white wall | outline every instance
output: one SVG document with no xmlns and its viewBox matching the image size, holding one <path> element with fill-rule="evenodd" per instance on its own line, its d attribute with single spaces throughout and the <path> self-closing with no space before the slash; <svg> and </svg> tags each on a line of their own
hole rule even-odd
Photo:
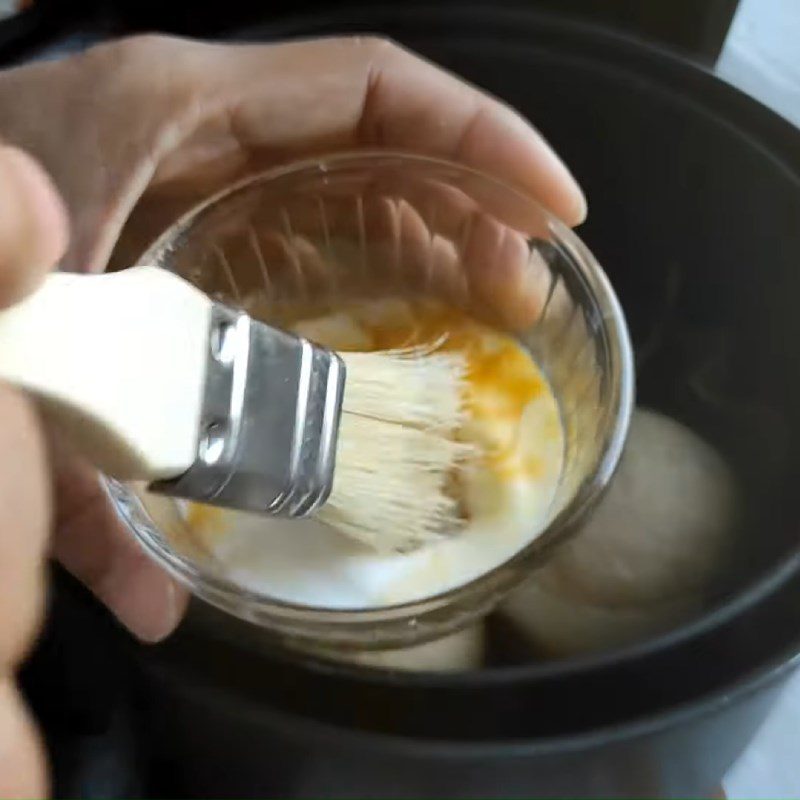
<svg viewBox="0 0 800 800">
<path fill-rule="evenodd" d="M 742 0 L 717 65 L 718 75 L 772 108 L 800 127 L 800 0 Z M 727 777 L 725 787 L 728 797 L 736 800 L 791 799 L 800 798 L 800 673 L 790 684 L 773 713 L 749 749 Z"/>
<path fill-rule="evenodd" d="M 744 91 L 752 95 L 800 126 L 800 0 L 740 0 L 740 4 L 717 65 L 718 74 Z"/>
</svg>

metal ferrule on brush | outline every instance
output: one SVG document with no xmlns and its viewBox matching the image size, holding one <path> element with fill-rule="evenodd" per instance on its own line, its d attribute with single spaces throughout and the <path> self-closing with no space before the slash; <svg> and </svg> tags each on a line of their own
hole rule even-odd
<svg viewBox="0 0 800 800">
<path fill-rule="evenodd" d="M 151 489 L 172 496 L 249 511 L 289 517 L 304 517 L 322 506 L 331 494 L 345 378 L 345 365 L 337 355 L 304 339 L 254 321 L 244 313 L 214 303 L 208 341 L 208 356 L 195 462 L 185 473 L 174 479 L 154 483 Z"/>
</svg>

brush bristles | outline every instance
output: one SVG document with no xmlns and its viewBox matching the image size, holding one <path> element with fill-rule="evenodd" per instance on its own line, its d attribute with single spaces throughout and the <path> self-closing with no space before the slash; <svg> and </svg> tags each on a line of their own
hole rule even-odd
<svg viewBox="0 0 800 800">
<path fill-rule="evenodd" d="M 365 353 L 357 352 L 341 353 L 347 370 L 346 389 L 343 404 L 344 412 L 426 429 L 451 433 L 458 429 L 464 418 L 464 387 L 466 376 L 466 359 L 458 353 L 427 353 L 422 350 L 406 350 Z"/>
<path fill-rule="evenodd" d="M 434 432 L 345 413 L 341 422 L 333 494 L 319 516 L 342 532 L 378 550 L 406 551 L 456 530 L 460 525 L 457 501 L 446 492 L 448 478 L 470 451 L 470 447 Z"/>
<path fill-rule="evenodd" d="M 332 495 L 320 514 L 321 519 L 345 534 L 381 551 L 407 551 L 458 530 L 462 524 L 457 499 L 447 492 L 455 472 L 472 454 L 472 446 L 454 439 L 464 418 L 465 359 L 457 354 L 419 354 L 396 352 L 392 353 L 343 353 L 347 374 Z"/>
</svg>

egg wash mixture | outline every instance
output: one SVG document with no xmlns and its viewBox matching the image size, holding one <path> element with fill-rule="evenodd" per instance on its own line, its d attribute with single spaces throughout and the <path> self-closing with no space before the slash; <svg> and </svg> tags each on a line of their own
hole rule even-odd
<svg viewBox="0 0 800 800">
<path fill-rule="evenodd" d="M 293 521 L 240 513 L 193 504 L 186 506 L 182 516 L 194 545 L 206 551 L 226 577 L 251 590 L 294 604 L 337 609 L 366 609 L 419 600 L 462 585 L 508 560 L 540 533 L 549 521 L 549 511 L 562 468 L 564 440 L 558 407 L 549 384 L 526 350 L 514 339 L 477 322 L 463 314 L 426 301 L 383 300 L 354 303 L 324 316 L 301 320 L 293 326 L 295 332 L 335 350 L 371 351 L 423 345 L 465 352 L 468 364 L 466 405 L 469 417 L 459 437 L 480 447 L 481 456 L 460 471 L 456 484 L 467 525 L 456 533 L 409 553 L 378 553 L 313 519 Z"/>
</svg>

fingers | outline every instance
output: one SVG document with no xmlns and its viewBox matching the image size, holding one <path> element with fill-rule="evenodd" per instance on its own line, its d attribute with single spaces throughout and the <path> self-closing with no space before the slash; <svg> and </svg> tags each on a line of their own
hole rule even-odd
<svg viewBox="0 0 800 800">
<path fill-rule="evenodd" d="M 362 146 L 410 150 L 457 160 L 494 175 L 530 193 L 572 225 L 585 216 L 585 203 L 578 185 L 539 134 L 509 108 L 432 65 L 382 40 L 333 39 L 274 46 L 207 46 L 207 60 L 194 66 L 183 93 L 204 74 L 210 77 L 196 97 L 194 128 L 160 160 L 146 197 L 126 230 L 120 253 L 130 260 L 187 206 L 244 172 L 310 153 Z M 224 274 L 235 264 L 241 293 L 260 285 L 266 293 L 292 300 L 312 292 L 342 291 L 342 273 L 352 280 L 353 269 L 338 269 L 347 258 L 362 258 L 363 252 L 340 246 L 335 254 L 321 238 L 345 234 L 359 247 L 354 222 L 367 227 L 371 256 L 381 261 L 387 280 L 430 278 L 437 294 L 459 305 L 471 297 L 480 314 L 515 330 L 529 326 L 538 316 L 547 289 L 541 277 L 547 268 L 529 253 L 524 235 L 550 237 L 543 214 L 528 199 L 468 178 L 458 188 L 432 186 L 421 189 L 401 180 L 398 186 L 372 186 L 362 191 L 363 207 L 356 211 L 351 200 L 325 197 L 325 207 L 288 208 L 294 231 L 286 229 L 287 220 L 257 219 L 247 241 L 236 234 L 221 249 L 228 254 Z M 321 213 L 327 214 L 328 231 L 318 230 Z M 223 105 L 210 99 L 215 93 L 229 98 Z M 274 206 L 287 206 L 286 197 L 274 197 Z"/>
<path fill-rule="evenodd" d="M 42 744 L 28 713 L 12 681 L 8 678 L 0 678 L 0 798 L 45 798 L 48 791 L 44 756 Z"/>
<path fill-rule="evenodd" d="M 44 797 L 47 790 L 42 746 L 12 680 L 14 670 L 30 646 L 37 631 L 44 606 L 44 566 L 51 511 L 46 449 L 38 415 L 22 395 L 0 384 L 0 572 L 0 797 Z M 0 147 L 0 305 L 12 304 L 33 289 L 64 251 L 67 238 L 66 218 L 58 197 L 43 170 L 24 152 L 5 146 Z"/>
<path fill-rule="evenodd" d="M 26 153 L 16 148 L 0 146 L 0 258 L 0 304 L 11 304 L 32 290 L 63 254 L 67 243 L 66 213 L 52 183 L 40 166 Z"/>
<path fill-rule="evenodd" d="M 213 55 L 219 65 L 217 91 L 226 83 L 230 94 L 234 74 L 238 82 L 225 130 L 218 123 L 212 136 L 221 163 L 231 158 L 230 136 L 236 139 L 245 150 L 270 149 L 273 163 L 297 154 L 366 146 L 401 149 L 455 160 L 489 173 L 536 196 L 540 202 L 569 224 L 577 224 L 585 215 L 585 201 L 577 182 L 538 132 L 510 108 L 447 72 L 387 41 L 375 38 L 332 39 L 257 47 L 219 50 Z M 183 163 L 192 163 L 195 173 L 201 162 L 201 138 L 192 141 L 193 160 L 183 151 Z M 182 171 L 166 161 L 159 166 L 160 177 L 174 180 Z M 247 73 L 246 88 L 242 92 L 242 80 Z"/>
<path fill-rule="evenodd" d="M 383 181 L 350 188 L 347 196 L 321 182 L 289 196 L 278 189 L 254 199 L 243 198 L 235 226 L 216 226 L 214 237 L 184 257 L 188 269 L 201 269 L 201 289 L 226 301 L 243 305 L 251 314 L 278 323 L 296 318 L 297 313 L 314 314 L 324 302 L 334 306 L 345 297 L 372 296 L 375 292 L 430 295 L 488 322 L 515 331 L 527 328 L 537 320 L 549 288 L 549 270 L 522 234 L 483 211 L 474 200 L 454 187 L 433 183 Z"/>
<path fill-rule="evenodd" d="M 577 183 L 538 132 L 511 109 L 448 73 L 386 41 L 369 38 L 340 38 L 272 45 L 222 45 L 148 36 L 102 46 L 64 62 L 20 68 L 0 76 L 0 104 L 15 111 L 2 125 L 13 140 L 28 143 L 54 176 L 70 207 L 76 232 L 65 263 L 71 268 L 100 270 L 106 263 L 132 210 L 145 193 L 158 199 L 133 220 L 125 242 L 127 258 L 133 258 L 185 208 L 244 174 L 308 155 L 367 147 L 402 149 L 455 160 L 491 174 L 527 192 L 569 224 L 579 223 L 585 215 L 585 202 Z M 53 125 L 41 127 L 38 104 L 27 98 L 44 95 L 52 98 Z M 70 130 L 70 149 L 64 149 L 60 131 Z"/>
<path fill-rule="evenodd" d="M 108 58 L 100 52 L 100 57 L 90 54 L 76 55 L 60 61 L 39 62 L 0 73 L 0 106 L 4 112 L 0 124 L 0 134 L 6 141 L 25 148 L 44 166 L 62 195 L 70 216 L 73 234 L 62 264 L 73 270 L 100 270 L 133 204 L 146 186 L 152 171 L 152 159 L 162 133 L 168 130 L 174 118 L 168 111 L 170 101 L 154 91 L 152 104 L 144 98 L 150 81 L 144 77 L 144 62 L 136 69 L 137 77 L 129 79 L 128 59 Z M 46 122 L 41 115 L 45 104 L 47 109 Z"/>
<path fill-rule="evenodd" d="M 160 163 L 155 182 L 180 180 L 181 175 L 206 173 L 218 179 L 223 164 L 233 165 L 232 137 L 251 156 L 266 155 L 271 164 L 304 154 L 362 146 L 399 149 L 455 160 L 495 176 L 534 195 L 547 208 L 572 226 L 585 218 L 586 204 L 579 185 L 539 133 L 509 107 L 439 68 L 383 39 L 349 38 L 245 48 L 219 48 L 213 56 L 219 64 L 217 92 L 229 94 L 228 117 L 220 116 L 194 131 L 175 152 Z M 211 141 L 218 158 L 208 158 Z"/>
<path fill-rule="evenodd" d="M 44 565 L 51 510 L 45 446 L 37 415 L 28 401 L 20 394 L 0 384 L 0 453 L 4 454 L 0 462 L 0 674 L 18 663 L 32 641 L 42 612 L 44 588 Z"/>
<path fill-rule="evenodd" d="M 360 135 L 363 142 L 384 146 L 397 147 L 448 158 L 486 172 L 529 192 L 557 216 L 571 226 L 582 222 L 586 214 L 586 202 L 578 184 L 552 149 L 538 132 L 518 114 L 504 104 L 418 57 L 389 43 L 378 42 L 376 56 L 371 60 L 364 106 L 360 126 Z"/>
<path fill-rule="evenodd" d="M 54 556 L 93 592 L 131 632 L 143 641 L 154 642 L 161 640 L 172 632 L 183 616 L 188 600 L 187 592 L 146 555 L 127 530 L 112 506 L 95 470 L 67 451 L 62 442 L 54 441 L 52 445 L 57 513 L 52 547 Z"/>
<path fill-rule="evenodd" d="M 274 45 L 219 45 L 148 36 L 108 44 L 60 63 L 37 64 L 0 74 L 0 106 L 14 110 L 1 124 L 9 140 L 27 143 L 56 179 L 73 216 L 75 234 L 64 264 L 71 269 L 98 270 L 105 266 L 123 231 L 117 266 L 128 266 L 159 232 L 196 201 L 246 173 L 311 154 L 364 147 L 404 149 L 456 160 L 490 173 L 533 196 L 570 225 L 582 221 L 586 205 L 578 185 L 541 136 L 511 109 L 436 67 L 384 40 L 364 38 L 344 38 Z M 499 219 L 530 234 L 527 226 L 504 216 L 484 197 L 476 198 Z M 51 98 L 52 125 L 42 126 L 38 96 Z M 63 148 L 63 130 L 70 130 L 70 148 Z"/>
<path fill-rule="evenodd" d="M 0 797 L 44 797 L 46 789 L 45 768 L 39 740 L 13 684 L 13 672 L 32 642 L 38 627 L 44 604 L 44 564 L 50 517 L 50 498 L 48 489 L 45 444 L 36 414 L 25 398 L 4 386 L 0 386 L 0 452 L 4 454 L 0 462 Z"/>
</svg>

